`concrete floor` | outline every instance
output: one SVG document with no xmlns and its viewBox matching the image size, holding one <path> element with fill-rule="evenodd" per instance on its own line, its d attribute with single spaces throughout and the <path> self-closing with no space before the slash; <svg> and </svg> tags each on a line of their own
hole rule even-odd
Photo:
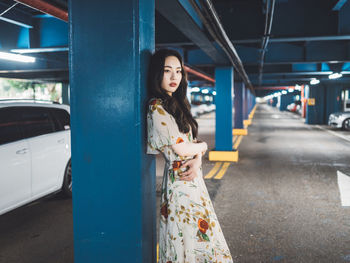
<svg viewBox="0 0 350 263">
<path fill-rule="evenodd" d="M 206 183 L 216 212 L 231 252 L 237 262 L 350 262 L 350 208 L 341 205 L 337 179 L 337 170 L 350 176 L 350 142 L 315 126 L 305 125 L 300 117 L 292 113 L 280 112 L 266 105 L 258 105 L 248 136 L 244 137 L 239 147 L 240 159 L 238 163 L 231 163 L 223 178 L 219 180 L 207 178 Z M 15 210 L 0 217 L 0 262 L 13 263 L 42 262 L 59 263 L 73 262 L 72 208 L 70 200 L 56 195 Z M 198 118 L 200 139 L 206 141 L 212 150 L 215 145 L 215 112 Z M 207 174 L 216 163 L 207 160 L 208 150 L 203 160 L 203 175 Z M 158 155 L 157 160 L 157 180 L 159 184 L 163 170 L 162 156 Z M 350 133 L 339 131 L 332 131 L 348 137 Z M 159 196 L 157 195 L 157 206 L 159 206 Z"/>
</svg>

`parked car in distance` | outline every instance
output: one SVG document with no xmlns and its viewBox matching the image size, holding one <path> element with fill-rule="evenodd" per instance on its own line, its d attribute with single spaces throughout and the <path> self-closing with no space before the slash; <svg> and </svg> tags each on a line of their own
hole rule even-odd
<svg viewBox="0 0 350 263">
<path fill-rule="evenodd" d="M 347 112 L 338 112 L 330 114 L 328 121 L 328 125 L 334 128 L 342 128 L 346 130 L 350 131 L 350 111 L 345 111 Z"/>
<path fill-rule="evenodd" d="M 71 196 L 72 190 L 71 167 L 70 116 L 70 110 L 68 105 L 62 105 L 49 102 L 22 100 L 0 100 L 0 215 L 49 194 L 62 190 L 66 195 Z"/>
</svg>

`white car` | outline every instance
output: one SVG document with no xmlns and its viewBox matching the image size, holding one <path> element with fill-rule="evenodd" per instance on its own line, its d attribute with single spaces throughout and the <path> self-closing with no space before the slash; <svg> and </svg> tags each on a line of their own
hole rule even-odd
<svg viewBox="0 0 350 263">
<path fill-rule="evenodd" d="M 346 130 L 350 131 L 350 111 L 346 111 L 348 112 L 338 112 L 330 114 L 328 122 L 328 125 L 334 128 L 342 128 Z"/>
<path fill-rule="evenodd" d="M 70 197 L 72 190 L 71 167 L 70 116 L 70 111 L 69 106 L 46 102 L 10 100 L 0 100 L 0 215 L 51 193 L 61 190 Z"/>
</svg>

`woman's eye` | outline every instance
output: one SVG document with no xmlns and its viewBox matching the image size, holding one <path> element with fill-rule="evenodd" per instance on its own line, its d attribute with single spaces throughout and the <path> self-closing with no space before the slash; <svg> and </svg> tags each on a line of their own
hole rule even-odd
<svg viewBox="0 0 350 263">
<path fill-rule="evenodd" d="M 165 72 L 169 72 L 171 71 L 167 69 L 165 70 L 163 71 Z"/>
<path fill-rule="evenodd" d="M 181 70 L 180 70 L 178 71 L 177 72 L 177 73 L 181 73 Z"/>
</svg>

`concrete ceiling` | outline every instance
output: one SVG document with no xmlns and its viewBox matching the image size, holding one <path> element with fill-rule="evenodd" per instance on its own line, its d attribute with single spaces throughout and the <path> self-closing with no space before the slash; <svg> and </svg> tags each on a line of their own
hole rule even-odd
<svg viewBox="0 0 350 263">
<path fill-rule="evenodd" d="M 233 45 L 253 86 L 285 86 L 308 83 L 313 78 L 328 81 L 329 72 L 343 72 L 344 76 L 340 81 L 350 82 L 350 32 L 350 1 L 342 0 L 275 0 L 273 12 L 271 16 L 271 4 L 274 0 L 211 0 L 227 36 Z M 11 77 L 31 79 L 42 81 L 68 81 L 68 27 L 66 22 L 47 15 L 11 0 L 1 0 L 0 5 L 0 14 L 11 7 L 13 7 L 0 17 L 0 51 L 7 52 L 14 49 L 31 49 L 36 52 L 29 55 L 37 57 L 36 65 L 21 65 L 0 60 L 0 77 Z M 211 35 L 198 14 L 188 0 L 156 0 L 156 31 L 155 39 L 157 48 L 164 47 L 170 47 L 178 49 L 183 55 L 188 65 L 213 77 L 215 67 L 221 65 L 229 65 L 230 61 L 225 53 Z M 47 0 L 47 2 L 67 11 L 67 0 Z M 272 18 L 270 35 L 265 33 L 266 14 Z M 268 38 L 262 60 L 262 40 Z M 190 75 L 190 80 L 199 80 L 195 75 Z M 256 94 L 260 96 L 266 94 L 260 90 Z M 203 85 L 209 84 L 202 81 Z"/>
</svg>

